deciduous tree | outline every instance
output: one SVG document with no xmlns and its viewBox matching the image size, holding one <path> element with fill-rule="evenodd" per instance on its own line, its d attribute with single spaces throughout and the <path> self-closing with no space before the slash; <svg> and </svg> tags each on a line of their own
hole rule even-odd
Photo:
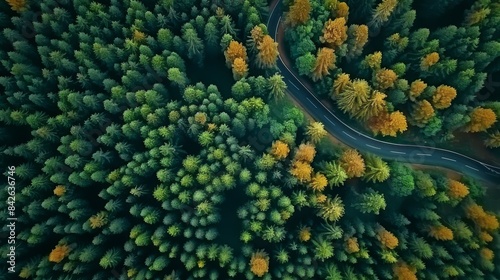
<svg viewBox="0 0 500 280">
<path fill-rule="evenodd" d="M 327 43 L 331 47 L 335 49 L 340 46 L 346 41 L 347 37 L 347 31 L 346 20 L 344 17 L 340 17 L 333 20 L 329 19 L 325 24 L 323 30 L 323 34 L 320 38 L 321 43 Z"/>
<path fill-rule="evenodd" d="M 288 11 L 286 22 L 293 26 L 307 22 L 309 20 L 311 11 L 311 5 L 309 0 L 295 0 L 291 6 L 289 12 Z"/>
<path fill-rule="evenodd" d="M 364 160 L 357 150 L 351 149 L 346 149 L 342 154 L 339 160 L 341 167 L 345 170 L 348 177 L 348 178 L 359 177 L 363 176 L 363 175 L 365 171 L 365 164 Z"/>
<path fill-rule="evenodd" d="M 419 127 L 423 127 L 429 122 L 431 118 L 435 116 L 435 112 L 433 107 L 432 107 L 431 103 L 426 100 L 422 100 L 415 103 L 412 107 L 413 108 L 412 113 L 412 119 L 411 119 L 414 124 Z"/>
<path fill-rule="evenodd" d="M 469 190 L 467 186 L 460 182 L 449 178 L 448 183 L 448 194 L 450 198 L 455 199 L 461 199 L 468 195 L 469 194 Z"/>
<path fill-rule="evenodd" d="M 463 129 L 467 132 L 482 132 L 486 130 L 492 126 L 497 121 L 497 117 L 495 113 L 492 109 L 486 108 L 478 107 L 473 109 L 470 115 L 470 123 Z"/>
<path fill-rule="evenodd" d="M 325 76 L 329 74 L 329 70 L 333 69 L 335 65 L 336 57 L 333 49 L 329 48 L 320 48 L 318 51 L 316 58 L 315 65 L 312 71 L 312 77 L 313 81 L 316 81 L 321 79 Z"/>
<path fill-rule="evenodd" d="M 451 103 L 455 98 L 457 94 L 455 89 L 452 87 L 444 85 L 440 85 L 435 91 L 433 94 L 432 98 L 432 102 L 435 108 L 438 109 L 444 109 L 448 108 L 451 104 Z"/>
<path fill-rule="evenodd" d="M 445 240 L 443 241 L 453 240 L 453 234 L 452 230 L 447 227 L 443 225 L 437 225 L 429 227 L 428 233 L 429 235 L 437 240 Z"/>
<path fill-rule="evenodd" d="M 312 142 L 315 143 L 319 142 L 323 137 L 327 135 L 327 131 L 325 130 L 324 125 L 320 122 L 314 122 L 307 126 L 307 130 L 306 133 L 309 137 Z"/>
<path fill-rule="evenodd" d="M 266 252 L 262 250 L 260 250 L 252 254 L 250 262 L 250 269 L 253 274 L 259 277 L 261 277 L 265 275 L 269 270 L 269 258 Z"/>
<path fill-rule="evenodd" d="M 257 65 L 261 68 L 272 68 L 276 66 L 276 61 L 279 55 L 278 48 L 278 44 L 269 35 L 265 35 L 260 43 L 257 47 L 259 51 L 257 55 Z"/>
</svg>

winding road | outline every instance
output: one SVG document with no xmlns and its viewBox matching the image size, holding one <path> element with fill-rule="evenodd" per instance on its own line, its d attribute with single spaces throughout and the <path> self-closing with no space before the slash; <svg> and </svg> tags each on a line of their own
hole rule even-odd
<svg viewBox="0 0 500 280">
<path fill-rule="evenodd" d="M 363 134 L 351 127 L 336 116 L 335 111 L 327 108 L 303 83 L 297 72 L 293 69 L 291 65 L 287 65 L 281 57 L 287 54 L 280 54 L 277 65 L 287 85 L 289 93 L 318 121 L 322 122 L 329 133 L 342 142 L 358 150 L 375 154 L 383 158 L 416 164 L 420 164 L 436 166 L 452 169 L 479 179 L 486 180 L 495 183 L 500 189 L 500 167 L 491 165 L 461 154 L 456 152 L 434 147 L 392 143 L 373 138 L 367 135 Z M 273 3 L 267 24 L 268 30 L 271 36 L 275 41 L 280 42 L 282 38 L 278 38 L 278 28 L 281 22 L 282 14 L 282 1 L 280 0 Z"/>
</svg>

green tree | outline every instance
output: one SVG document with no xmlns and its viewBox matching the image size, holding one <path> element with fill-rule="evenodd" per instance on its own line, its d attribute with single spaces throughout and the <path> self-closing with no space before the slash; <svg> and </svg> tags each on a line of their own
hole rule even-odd
<svg viewBox="0 0 500 280">
<path fill-rule="evenodd" d="M 380 213 L 380 210 L 384 210 L 386 207 L 386 202 L 384 196 L 376 191 L 373 191 L 371 188 L 369 191 L 364 193 L 359 196 L 358 200 L 359 201 L 354 204 L 354 207 L 363 213 L 373 213 L 377 215 Z"/>
</svg>

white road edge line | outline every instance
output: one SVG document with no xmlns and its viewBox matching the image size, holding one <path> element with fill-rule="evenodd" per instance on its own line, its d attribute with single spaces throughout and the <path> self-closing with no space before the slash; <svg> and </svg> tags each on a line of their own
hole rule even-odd
<svg viewBox="0 0 500 280">
<path fill-rule="evenodd" d="M 365 144 L 365 145 L 374 149 L 376 149 L 380 150 L 382 148 L 374 146 L 373 146 L 369 144 Z"/>
<path fill-rule="evenodd" d="M 332 126 L 336 126 L 336 124 L 325 115 L 323 116 L 332 124 L 334 125 Z"/>
<path fill-rule="evenodd" d="M 418 156 L 431 156 L 431 154 L 425 153 L 417 153 Z"/>
<path fill-rule="evenodd" d="M 441 157 L 442 159 L 455 162 L 457 161 L 454 159 L 449 158 L 445 157 Z"/>
<path fill-rule="evenodd" d="M 391 153 L 400 154 L 407 154 L 405 152 L 395 151 L 390 151 Z"/>
<path fill-rule="evenodd" d="M 472 169 L 476 171 L 480 171 L 479 170 L 468 165 L 465 165 L 466 167 Z"/>
<path fill-rule="evenodd" d="M 319 108 L 307 97 L 306 97 L 309 102 L 316 108 Z"/>
<path fill-rule="evenodd" d="M 356 138 L 344 131 L 342 131 L 344 134 L 353 139 L 356 140 Z"/>
</svg>

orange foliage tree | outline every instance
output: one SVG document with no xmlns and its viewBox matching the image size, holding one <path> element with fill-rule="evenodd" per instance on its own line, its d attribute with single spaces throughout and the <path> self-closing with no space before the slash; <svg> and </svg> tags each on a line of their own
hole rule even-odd
<svg viewBox="0 0 500 280">
<path fill-rule="evenodd" d="M 447 227 L 443 225 L 438 225 L 434 226 L 430 226 L 428 231 L 429 235 L 437 240 L 445 240 L 443 241 L 452 240 L 454 238 L 452 230 Z"/>
<path fill-rule="evenodd" d="M 231 40 L 227 48 L 224 52 L 225 57 L 226 61 L 226 66 L 231 67 L 234 62 L 235 58 L 240 58 L 244 60 L 245 61 L 247 60 L 247 56 L 246 49 L 243 45 L 243 44 L 234 40 Z"/>
<path fill-rule="evenodd" d="M 339 18 L 341 17 L 348 18 L 349 11 L 349 7 L 346 2 L 342 2 L 338 3 L 335 9 L 335 17 Z"/>
<path fill-rule="evenodd" d="M 316 81 L 322 79 L 325 75 L 329 74 L 329 70 L 331 70 L 334 68 L 335 64 L 336 57 L 333 49 L 329 48 L 320 48 L 318 51 L 316 59 L 314 68 L 312 70 L 312 77 L 313 81 Z"/>
<path fill-rule="evenodd" d="M 494 257 L 494 253 L 491 249 L 487 248 L 482 248 L 480 251 L 481 258 L 482 257 L 486 260 L 491 261 Z"/>
<path fill-rule="evenodd" d="M 395 137 L 398 132 L 401 133 L 407 130 L 407 124 L 406 117 L 400 111 L 396 111 L 391 113 L 383 112 L 377 116 L 370 118 L 367 124 L 374 134 L 381 134 L 384 136 L 391 136 Z"/>
<path fill-rule="evenodd" d="M 439 54 L 436 52 L 432 52 L 434 53 L 431 53 L 422 58 L 420 66 L 422 70 L 428 70 L 430 67 L 438 62 L 440 58 Z"/>
<path fill-rule="evenodd" d="M 316 153 L 315 147 L 312 145 L 308 143 L 303 143 L 301 144 L 300 144 L 296 151 L 296 153 L 294 159 L 298 161 L 304 161 L 310 163 L 312 162 Z"/>
<path fill-rule="evenodd" d="M 364 160 L 357 150 L 351 149 L 346 149 L 342 154 L 339 160 L 341 166 L 346 172 L 349 178 L 358 177 L 364 176 L 363 175 L 365 171 L 365 164 Z"/>
<path fill-rule="evenodd" d="M 300 24 L 302 24 L 309 20 L 310 16 L 311 8 L 310 1 L 308 0 L 295 0 L 293 4 L 290 7 L 290 9 L 287 16 L 286 22 L 293 26 Z"/>
<path fill-rule="evenodd" d="M 309 163 L 302 161 L 294 161 L 292 164 L 292 169 L 291 167 L 290 173 L 301 182 L 307 182 L 311 180 L 311 175 L 313 171 L 313 170 Z"/>
<path fill-rule="evenodd" d="M 461 199 L 468 195 L 469 194 L 469 190 L 467 186 L 460 182 L 452 179 L 451 178 L 448 182 L 448 194 L 451 198 L 456 199 Z"/>
<path fill-rule="evenodd" d="M 69 246 L 68 246 L 65 244 L 61 245 L 56 245 L 49 255 L 49 261 L 52 262 L 58 263 L 62 261 L 68 254 L 70 250 Z"/>
<path fill-rule="evenodd" d="M 440 85 L 433 94 L 432 101 L 433 104 L 436 109 L 443 109 L 448 108 L 451 104 L 452 100 L 454 100 L 457 95 L 456 89 L 452 87 L 444 85 Z"/>
<path fill-rule="evenodd" d="M 359 245 L 356 237 L 351 237 L 346 240 L 346 251 L 349 253 L 355 253 L 360 251 Z"/>
<path fill-rule="evenodd" d="M 357 56 L 361 54 L 364 46 L 365 46 L 368 41 L 369 34 L 368 31 L 368 26 L 364 25 L 358 25 L 354 24 L 349 27 L 348 32 L 349 36 L 349 45 L 348 56 L 351 57 Z"/>
<path fill-rule="evenodd" d="M 416 269 L 407 264 L 403 262 L 400 262 L 393 266 L 393 272 L 396 280 L 417 280 L 416 273 Z"/>
<path fill-rule="evenodd" d="M 252 254 L 250 262 L 250 266 L 251 272 L 255 275 L 259 277 L 261 277 L 268 272 L 269 268 L 269 258 L 266 252 L 262 250 L 260 250 Z"/>
<path fill-rule="evenodd" d="M 328 184 L 328 180 L 327 180 L 326 176 L 320 173 L 316 173 L 312 178 L 310 184 L 309 182 L 309 186 L 312 190 L 321 192 L 322 191 L 323 191 Z"/>
<path fill-rule="evenodd" d="M 397 75 L 393 70 L 384 68 L 377 71 L 376 71 L 374 83 L 379 89 L 384 90 L 393 87 L 395 82 L 397 79 Z"/>
<path fill-rule="evenodd" d="M 377 238 L 380 242 L 382 246 L 389 249 L 393 249 L 397 247 L 399 243 L 399 241 L 397 237 L 392 233 L 383 228 L 382 228 L 378 230 L 377 234 Z"/>
<path fill-rule="evenodd" d="M 66 193 L 66 188 L 64 186 L 60 185 L 59 185 L 54 188 L 53 192 L 55 195 L 60 197 L 60 196 L 64 195 L 65 191 Z"/>
<path fill-rule="evenodd" d="M 325 24 L 323 30 L 323 34 L 320 38 L 321 43 L 326 43 L 333 48 L 341 46 L 345 42 L 347 38 L 347 31 L 346 20 L 343 16 L 334 20 L 329 19 Z"/>
<path fill-rule="evenodd" d="M 364 121 L 365 121 L 375 116 L 379 115 L 387 110 L 387 103 L 385 99 L 388 96 L 380 91 L 374 90 L 370 98 L 366 102 L 362 104 L 361 108 L 355 113 L 355 117 Z"/>
<path fill-rule="evenodd" d="M 473 221 L 476 225 L 480 227 L 481 229 L 490 231 L 495 230 L 499 228 L 499 222 L 497 218 L 495 216 L 484 211 L 483 207 L 473 203 L 466 208 L 466 216 Z"/>
<path fill-rule="evenodd" d="M 244 59 L 239 57 L 233 61 L 232 68 L 233 77 L 235 80 L 239 80 L 242 78 L 246 77 L 248 73 L 248 66 Z"/>
<path fill-rule="evenodd" d="M 349 74 L 343 73 L 339 75 L 338 75 L 334 82 L 332 92 L 332 96 L 337 96 L 341 93 L 339 92 L 343 92 L 346 86 L 351 82 Z"/>
<path fill-rule="evenodd" d="M 476 107 L 478 108 L 473 109 L 470 115 L 470 123 L 463 129 L 467 132 L 481 132 L 485 131 L 493 125 L 497 120 L 496 114 L 492 109 L 486 108 Z"/>
<path fill-rule="evenodd" d="M 262 40 L 257 47 L 259 51 L 257 57 L 257 65 L 262 68 L 271 68 L 275 66 L 276 64 L 276 60 L 279 54 L 278 49 L 278 43 L 275 42 L 269 35 L 265 35 L 262 39 Z"/>
<path fill-rule="evenodd" d="M 423 100 L 418 102 L 413 105 L 412 118 L 412 119 L 416 126 L 422 127 L 426 125 L 431 118 L 435 116 L 435 111 L 431 104 L 431 103 L 426 100 Z"/>
<path fill-rule="evenodd" d="M 290 151 L 288 144 L 284 143 L 283 141 L 277 140 L 272 145 L 271 150 L 271 154 L 277 159 L 283 159 L 287 157 Z"/>
<path fill-rule="evenodd" d="M 6 1 L 10 6 L 13 11 L 17 12 L 21 12 L 25 10 L 27 5 L 25 0 L 6 0 Z"/>
<path fill-rule="evenodd" d="M 413 81 L 410 86 L 409 95 L 410 100 L 415 101 L 417 97 L 419 97 L 423 91 L 427 88 L 427 84 L 421 80 L 419 79 L 414 81 Z"/>
</svg>

